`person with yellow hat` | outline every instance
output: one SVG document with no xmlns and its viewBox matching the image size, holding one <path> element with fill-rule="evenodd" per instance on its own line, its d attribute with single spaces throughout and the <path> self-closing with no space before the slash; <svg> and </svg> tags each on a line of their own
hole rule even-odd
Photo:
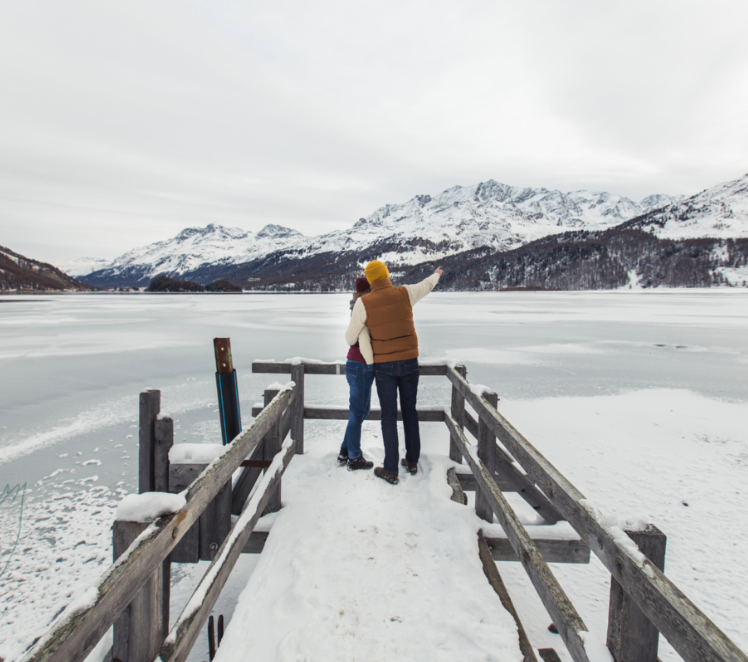
<svg viewBox="0 0 748 662">
<path fill-rule="evenodd" d="M 368 328 L 374 353 L 375 379 L 381 407 L 381 424 L 385 455 L 383 466 L 374 470 L 375 475 L 393 484 L 398 484 L 399 446 L 397 427 L 397 397 L 399 392 L 405 438 L 406 454 L 401 463 L 411 475 L 416 474 L 420 451 L 420 436 L 416 402 L 419 377 L 418 354 L 418 342 L 413 319 L 413 306 L 433 290 L 444 271 L 440 267 L 430 276 L 418 284 L 395 287 L 391 282 L 388 268 L 382 261 L 374 260 L 365 265 L 364 273 L 371 286 L 371 292 L 360 297 L 355 303 L 345 337 L 349 345 L 355 345 L 364 326 Z"/>
</svg>

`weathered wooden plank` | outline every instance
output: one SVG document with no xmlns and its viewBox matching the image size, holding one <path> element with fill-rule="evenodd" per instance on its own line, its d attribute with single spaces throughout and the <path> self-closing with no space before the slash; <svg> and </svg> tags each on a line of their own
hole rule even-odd
<svg viewBox="0 0 748 662">
<path fill-rule="evenodd" d="M 160 411 L 160 390 L 150 389 L 140 393 L 139 398 L 139 481 L 138 485 L 139 493 L 154 491 L 155 487 L 154 466 L 154 445 L 155 431 L 154 426 L 156 418 Z"/>
<path fill-rule="evenodd" d="M 291 374 L 294 365 L 302 365 L 306 374 L 323 375 L 345 375 L 345 364 L 341 362 L 327 363 L 305 362 L 303 361 L 299 364 L 269 362 L 265 361 L 254 361 L 252 365 L 252 373 L 259 373 L 284 374 Z M 447 374 L 447 366 L 444 364 L 432 363 L 419 363 L 419 371 L 421 376 L 438 376 Z"/>
<path fill-rule="evenodd" d="M 476 478 L 478 485 L 488 500 L 513 549 L 519 558 L 552 620 L 556 625 L 562 638 L 575 662 L 589 662 L 580 633 L 588 630 L 553 574 L 536 546 L 477 455 L 476 449 L 471 448 L 466 436 L 452 416 L 446 416 L 446 423 L 456 442 L 460 451 Z"/>
<path fill-rule="evenodd" d="M 216 496 L 205 509 L 200 517 L 199 524 L 200 529 L 199 540 L 200 560 L 213 560 L 220 546 L 231 528 L 231 513 L 232 481 L 230 477 L 226 484 L 221 488 Z"/>
<path fill-rule="evenodd" d="M 241 553 L 248 553 L 259 554 L 263 551 L 269 532 L 265 531 L 253 531 L 249 537 Z"/>
<path fill-rule="evenodd" d="M 174 442 L 174 422 L 170 417 L 159 414 L 154 422 L 154 481 L 155 491 L 164 492 L 169 492 L 169 452 Z M 162 574 L 163 586 L 161 591 L 163 603 L 161 612 L 163 620 L 162 632 L 168 631 L 169 621 L 171 574 L 171 555 L 163 561 Z"/>
<path fill-rule="evenodd" d="M 607 644 L 616 662 L 657 662 L 659 634 L 656 629 L 613 577 L 611 579 Z M 644 531 L 626 531 L 642 552 L 659 570 L 664 572 L 666 537 L 658 528 L 651 525 Z"/>
<path fill-rule="evenodd" d="M 597 520 L 593 506 L 583 503 L 585 496 L 575 487 L 497 411 L 491 411 L 471 391 L 468 384 L 455 370 L 449 369 L 446 375 L 476 410 L 486 414 L 487 423 L 502 443 L 527 472 L 529 479 L 543 491 L 563 518 L 567 520 L 654 625 L 686 662 L 748 662 L 748 657 L 668 578 L 647 559 L 641 567 Z"/>
<path fill-rule="evenodd" d="M 295 384 L 296 397 L 291 408 L 291 435 L 296 444 L 296 454 L 304 454 L 304 416 L 305 398 L 304 394 L 305 384 L 305 365 L 292 365 L 291 374 L 291 379 Z"/>
<path fill-rule="evenodd" d="M 455 469 L 452 466 L 447 472 L 447 479 L 448 483 L 452 489 L 452 495 L 451 500 L 463 505 L 467 505 L 467 496 L 464 492 L 461 483 L 458 479 Z"/>
<path fill-rule="evenodd" d="M 200 523 L 199 519 L 190 528 L 171 552 L 170 558 L 173 563 L 197 563 L 200 559 Z M 206 464 L 172 464 L 169 468 L 169 492 L 178 493 L 188 488 L 206 468 Z"/>
<path fill-rule="evenodd" d="M 163 604 L 163 584 L 162 565 L 157 565 L 151 576 L 139 590 L 114 624 L 113 641 L 113 656 L 124 662 L 151 662 L 158 651 L 165 633 L 162 608 Z M 113 552 L 115 561 L 127 550 L 135 539 L 148 527 L 147 523 L 134 522 L 115 520 L 113 527 Z"/>
<path fill-rule="evenodd" d="M 458 423 L 462 430 L 465 410 L 465 400 L 464 396 L 460 394 L 459 390 L 453 385 L 451 393 L 451 415 Z M 449 453 L 450 459 L 458 463 L 462 463 L 462 455 L 455 439 L 450 438 Z M 464 378 L 466 378 L 466 367 L 463 365 L 458 365 L 453 369 Z"/>
<path fill-rule="evenodd" d="M 193 645 L 206 621 L 229 575 L 245 546 L 262 513 L 279 483 L 282 475 L 294 455 L 294 443 L 289 440 L 274 461 L 258 488 L 222 545 L 213 561 L 164 642 L 159 653 L 160 662 L 185 662 Z"/>
<path fill-rule="evenodd" d="M 141 538 L 137 539 L 120 559 L 107 569 L 91 590 L 96 596 L 91 602 L 76 609 L 66 610 L 23 658 L 23 662 L 80 662 L 84 659 L 131 601 L 139 589 L 168 555 L 245 458 L 249 456 L 294 397 L 293 390 L 286 390 L 253 422 L 249 428 L 228 445 L 222 456 L 202 473 L 189 489 L 186 496 L 186 505 L 176 513 L 160 517 L 148 527 Z"/>
<path fill-rule="evenodd" d="M 320 407 L 304 407 L 304 419 L 333 420 L 348 420 L 349 412 L 348 408 Z M 443 407 L 423 407 L 417 409 L 418 417 L 420 422 L 443 422 L 444 418 L 444 411 Z M 381 410 L 372 408 L 366 420 L 378 421 L 381 420 Z M 254 415 L 263 409 L 259 407 L 254 407 L 252 411 Z M 398 420 L 402 421 L 402 415 L 398 409 Z"/>
<path fill-rule="evenodd" d="M 495 459 L 496 439 L 484 421 L 483 417 L 479 417 L 478 432 L 478 456 L 488 471 L 491 477 L 495 477 L 495 467 L 496 463 Z M 482 491 L 483 490 L 476 489 L 475 508 L 476 514 L 482 519 L 489 522 L 493 522 L 493 514 L 492 509 Z M 495 408 L 498 401 L 498 397 L 496 393 L 487 391 L 482 395 L 487 404 Z"/>
<path fill-rule="evenodd" d="M 456 472 L 456 477 L 464 492 L 476 491 L 477 485 L 475 478 L 471 473 L 466 473 Z M 516 491 L 513 485 L 505 481 L 500 477 L 494 473 L 494 480 L 496 481 L 497 485 L 502 492 L 512 492 Z"/>
<path fill-rule="evenodd" d="M 549 500 L 515 465 L 511 457 L 504 452 L 499 446 L 495 445 L 494 453 L 495 467 L 494 477 L 500 489 L 505 492 L 516 492 L 549 524 L 553 524 L 564 519 Z M 463 412 L 465 427 L 477 440 L 478 436 L 478 424 L 468 411 Z"/>
<path fill-rule="evenodd" d="M 278 419 L 265 436 L 264 451 L 264 459 L 272 461 L 281 448 L 281 419 Z M 264 512 L 263 515 L 279 511 L 281 507 L 281 494 L 282 486 L 279 480 L 277 489 L 272 495 Z M 264 390 L 264 402 L 265 408 L 276 396 L 278 391 L 271 389 Z M 283 413 L 290 415 L 288 410 Z"/>
<path fill-rule="evenodd" d="M 590 551 L 588 546 L 580 540 L 566 540 L 533 538 L 534 543 L 547 563 L 588 564 L 590 560 Z M 495 561 L 520 561 L 508 540 L 504 538 L 486 538 Z"/>
<path fill-rule="evenodd" d="M 509 594 L 492 557 L 486 540 L 480 531 L 478 535 L 479 554 L 483 567 L 484 573 L 492 587 L 499 597 L 505 609 L 511 614 L 515 621 L 517 627 L 520 649 L 523 655 L 523 662 L 538 662 L 532 646 L 512 602 Z"/>
</svg>

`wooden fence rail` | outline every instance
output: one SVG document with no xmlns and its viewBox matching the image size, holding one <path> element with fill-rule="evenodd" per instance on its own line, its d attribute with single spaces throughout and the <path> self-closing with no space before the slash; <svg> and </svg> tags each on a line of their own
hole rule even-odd
<svg viewBox="0 0 748 662">
<path fill-rule="evenodd" d="M 87 600 L 76 609 L 74 605 L 61 615 L 52 627 L 23 658 L 23 662 L 78 662 L 84 659 L 133 599 L 140 588 L 150 579 L 154 572 L 193 524 L 242 462 L 256 447 L 292 401 L 295 394 L 292 389 L 281 392 L 269 406 L 255 419 L 251 427 L 233 440 L 221 456 L 211 463 L 187 490 L 185 506 L 175 513 L 159 517 L 133 542 L 127 550 L 86 594 Z"/>
</svg>

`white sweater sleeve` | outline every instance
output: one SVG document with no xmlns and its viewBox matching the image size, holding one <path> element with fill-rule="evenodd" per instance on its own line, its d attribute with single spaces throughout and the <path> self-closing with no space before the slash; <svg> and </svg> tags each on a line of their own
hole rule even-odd
<svg viewBox="0 0 748 662">
<path fill-rule="evenodd" d="M 413 306 L 433 290 L 439 280 L 439 276 L 438 272 L 433 274 L 417 284 L 404 286 L 408 292 L 410 300 L 411 306 Z"/>
<path fill-rule="evenodd" d="M 367 327 L 365 325 L 358 337 L 359 349 L 367 364 L 370 365 L 374 363 L 374 356 L 370 333 Z"/>
<path fill-rule="evenodd" d="M 345 333 L 345 338 L 348 345 L 352 346 L 356 344 L 362 331 L 365 327 L 366 317 L 366 310 L 364 305 L 360 298 L 355 302 L 350 321 L 347 329 Z"/>
</svg>

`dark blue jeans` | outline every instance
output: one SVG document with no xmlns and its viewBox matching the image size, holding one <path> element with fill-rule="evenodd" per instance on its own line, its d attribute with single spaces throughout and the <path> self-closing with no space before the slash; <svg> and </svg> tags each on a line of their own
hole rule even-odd
<svg viewBox="0 0 748 662">
<path fill-rule="evenodd" d="M 417 358 L 408 360 L 375 364 L 376 385 L 382 412 L 381 424 L 385 452 L 384 469 L 389 472 L 397 474 L 399 462 L 399 444 L 397 426 L 397 394 L 399 390 L 406 449 L 406 461 L 417 464 L 420 456 L 420 441 L 418 417 L 416 410 L 417 393 L 419 378 L 419 367 Z"/>
<path fill-rule="evenodd" d="M 368 369 L 366 364 L 348 359 L 346 365 L 346 376 L 349 386 L 349 417 L 343 443 L 341 448 L 347 448 L 349 459 L 357 459 L 361 454 L 360 444 L 361 438 L 361 427 L 363 422 L 370 413 L 371 390 L 375 372 Z"/>
</svg>

